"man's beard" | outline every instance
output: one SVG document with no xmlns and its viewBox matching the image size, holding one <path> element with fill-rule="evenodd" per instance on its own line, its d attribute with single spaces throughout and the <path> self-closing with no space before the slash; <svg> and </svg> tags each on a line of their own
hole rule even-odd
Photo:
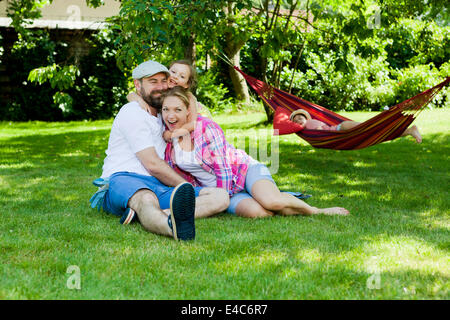
<svg viewBox="0 0 450 320">
<path fill-rule="evenodd" d="M 160 94 L 164 92 L 159 90 L 153 91 L 152 91 L 148 94 L 147 95 L 142 87 L 141 86 L 140 93 L 140 94 L 142 98 L 149 106 L 154 108 L 157 109 L 158 112 L 160 112 L 162 108 L 162 98 L 161 96 L 157 97 L 154 97 L 153 94 L 158 93 Z"/>
</svg>

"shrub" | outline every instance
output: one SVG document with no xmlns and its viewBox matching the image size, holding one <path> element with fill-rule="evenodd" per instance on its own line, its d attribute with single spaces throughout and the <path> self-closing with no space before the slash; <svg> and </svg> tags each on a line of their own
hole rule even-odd
<svg viewBox="0 0 450 320">
<path fill-rule="evenodd" d="M 229 108 L 232 104 L 232 98 L 226 97 L 228 90 L 222 83 L 217 83 L 217 77 L 213 70 L 210 70 L 198 73 L 198 83 L 196 92 L 198 101 L 202 103 L 207 107 L 213 112 L 221 112 Z"/>
<path fill-rule="evenodd" d="M 396 103 L 398 103 L 414 96 L 419 93 L 436 85 L 440 81 L 444 80 L 444 76 L 440 76 L 443 74 L 450 75 L 448 74 L 450 63 L 447 62 L 441 66 L 442 72 L 441 72 L 435 67 L 433 63 L 429 63 L 428 65 L 419 65 L 392 72 L 398 81 L 398 85 L 396 87 Z M 443 107 L 446 103 L 448 92 L 448 88 L 444 88 L 435 98 L 430 106 Z"/>
<path fill-rule="evenodd" d="M 395 105 L 437 84 L 450 74 L 448 61 L 450 57 L 448 46 L 450 31 L 450 27 L 440 27 L 433 23 L 429 23 L 406 20 L 401 23 L 364 40 L 360 43 L 354 43 L 348 46 L 345 60 L 339 47 L 334 43 L 327 43 L 322 37 L 321 33 L 316 31 L 308 35 L 310 39 L 299 61 L 298 68 L 294 74 L 291 91 L 294 94 L 332 110 L 378 110 Z M 287 64 L 282 71 L 280 85 L 281 89 L 288 90 L 291 82 L 293 71 Z M 444 89 L 433 101 L 430 106 L 441 107 L 449 104 L 447 97 L 448 89 Z"/>
<path fill-rule="evenodd" d="M 82 58 L 79 65 L 81 75 L 76 79 L 75 84 L 68 92 L 73 99 L 71 119 L 105 119 L 114 116 L 127 101 L 125 96 L 129 93 L 127 76 L 116 66 L 116 51 L 113 44 L 113 37 L 111 32 L 103 31 L 92 36 L 89 40 L 92 47 L 88 55 Z"/>
<path fill-rule="evenodd" d="M 126 101 L 126 95 L 128 91 L 128 81 L 121 70 L 117 67 L 115 58 L 116 52 L 113 41 L 113 34 L 109 31 L 101 31 L 86 38 L 91 47 L 87 55 L 81 56 L 77 62 L 74 57 L 70 57 L 67 42 L 52 40 L 47 32 L 38 31 L 32 41 L 26 41 L 20 37 L 14 46 L 6 67 L 14 91 L 10 102 L 1 106 L 2 110 L 0 119 L 20 121 L 35 120 L 51 121 L 93 119 L 104 119 L 112 117 Z M 69 80 L 62 91 L 58 91 L 57 85 L 65 81 Z M 29 76 L 38 80 L 41 84 L 29 81 Z M 30 75 L 30 71 L 45 66 L 49 66 L 41 69 Z M 71 73 L 65 78 L 67 72 Z"/>
<path fill-rule="evenodd" d="M 32 83 L 27 80 L 29 72 L 35 67 L 50 63 L 49 58 L 57 51 L 61 52 L 62 47 L 57 47 L 56 43 L 52 41 L 47 33 L 42 32 L 36 36 L 34 42 L 30 43 L 20 37 L 12 49 L 11 54 L 6 61 L 2 59 L 2 63 L 9 78 L 10 85 L 12 86 L 12 99 L 7 103 L 2 104 L 2 112 L 0 112 L 0 119 L 5 120 L 23 121 L 30 120 L 46 120 L 50 121 L 63 120 L 62 111 L 56 107 L 52 99 L 55 91 L 48 82 L 42 85 Z M 42 57 L 45 57 L 44 62 Z"/>
</svg>

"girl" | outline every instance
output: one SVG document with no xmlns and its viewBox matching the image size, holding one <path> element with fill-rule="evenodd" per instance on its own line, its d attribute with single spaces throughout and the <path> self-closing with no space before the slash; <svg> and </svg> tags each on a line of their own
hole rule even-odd
<svg viewBox="0 0 450 320">
<path fill-rule="evenodd" d="M 194 67 L 186 60 L 178 60 L 170 63 L 169 70 L 170 76 L 168 79 L 168 87 L 171 88 L 178 86 L 190 90 L 196 86 L 197 80 L 197 75 Z M 189 92 L 190 117 L 184 126 L 173 132 L 168 131 L 166 130 L 163 135 L 164 139 L 169 142 L 174 138 L 186 135 L 193 131 L 195 128 L 196 119 L 199 112 L 205 113 L 207 116 L 211 117 L 209 112 L 202 104 L 198 102 L 195 96 Z M 128 101 L 137 101 L 144 110 L 151 112 L 148 105 L 137 93 L 133 92 L 127 96 Z"/>
<path fill-rule="evenodd" d="M 231 197 L 228 212 L 245 217 L 267 217 L 275 214 L 290 215 L 298 214 L 309 215 L 316 214 L 339 215 L 348 215 L 349 213 L 346 209 L 338 207 L 320 209 L 309 205 L 292 195 L 279 190 L 271 176 L 267 167 L 253 159 L 242 150 L 236 149 L 225 140 L 224 133 L 218 124 L 207 118 L 198 115 L 195 128 L 190 136 L 184 136 L 173 139 L 171 143 L 166 144 L 165 160 L 188 181 L 198 185 L 222 188 L 226 189 Z M 191 115 L 189 95 L 186 91 L 179 87 L 174 87 L 163 95 L 162 117 L 169 131 L 173 132 L 186 124 Z M 186 175 L 188 171 L 192 176 Z"/>
</svg>

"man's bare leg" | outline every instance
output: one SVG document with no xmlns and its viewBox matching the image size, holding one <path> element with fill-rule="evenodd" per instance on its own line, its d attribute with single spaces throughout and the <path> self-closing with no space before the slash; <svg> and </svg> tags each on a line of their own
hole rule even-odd
<svg viewBox="0 0 450 320">
<path fill-rule="evenodd" d="M 195 218 L 205 218 L 224 211 L 228 208 L 229 204 L 229 197 L 228 193 L 225 189 L 215 188 L 203 188 L 196 199 L 196 203 Z"/>
<path fill-rule="evenodd" d="M 159 206 L 159 202 L 155 194 L 151 191 L 147 189 L 143 189 L 138 191 L 131 197 L 129 201 L 128 206 L 134 210 L 138 216 L 140 222 L 145 229 L 150 232 L 167 236 L 173 237 L 172 231 L 168 224 L 168 215 L 161 210 Z"/>
</svg>

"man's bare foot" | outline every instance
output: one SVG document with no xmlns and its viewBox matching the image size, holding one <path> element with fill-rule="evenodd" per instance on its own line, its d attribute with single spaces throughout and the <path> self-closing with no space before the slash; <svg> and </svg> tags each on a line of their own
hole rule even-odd
<svg viewBox="0 0 450 320">
<path fill-rule="evenodd" d="M 317 214 L 332 215 L 348 215 L 350 214 L 348 210 L 344 208 L 338 207 L 330 207 L 332 208 L 328 208 L 318 209 L 319 210 L 315 213 Z"/>
<path fill-rule="evenodd" d="M 417 143 L 421 143 L 422 141 L 422 137 L 416 125 L 415 125 L 410 128 L 409 129 L 409 134 L 415 138 Z"/>
</svg>

